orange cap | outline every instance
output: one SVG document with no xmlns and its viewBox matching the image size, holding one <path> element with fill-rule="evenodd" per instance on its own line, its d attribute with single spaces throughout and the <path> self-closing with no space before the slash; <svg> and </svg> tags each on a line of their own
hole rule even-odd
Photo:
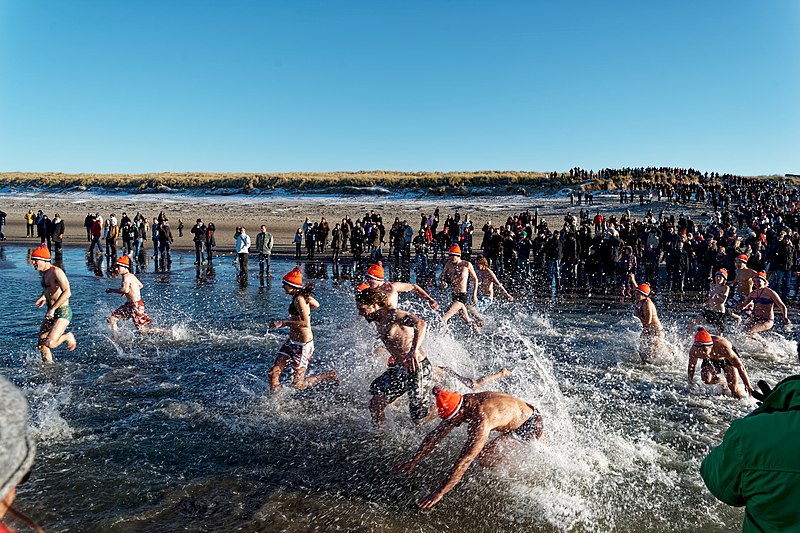
<svg viewBox="0 0 800 533">
<path fill-rule="evenodd" d="M 436 395 L 437 410 L 440 417 L 445 420 L 451 419 L 460 409 L 463 403 L 463 396 L 459 393 L 437 387 L 434 391 Z"/>
<path fill-rule="evenodd" d="M 366 277 L 379 281 L 384 281 L 384 269 L 382 265 L 382 262 L 378 261 L 378 262 L 372 265 L 367 269 L 366 273 Z"/>
<path fill-rule="evenodd" d="M 459 244 L 455 244 L 449 248 L 448 255 L 461 256 L 461 250 Z"/>
<path fill-rule="evenodd" d="M 761 279 L 766 282 L 768 282 L 767 277 L 767 275 L 765 271 L 758 271 L 750 278 L 753 279 Z"/>
<path fill-rule="evenodd" d="M 704 328 L 700 327 L 694 337 L 694 346 L 712 346 L 713 342 L 711 334 L 706 330 Z"/>
<path fill-rule="evenodd" d="M 743 254 L 739 255 L 735 258 L 735 261 L 738 261 L 746 263 L 748 262 L 749 258 L 747 255 Z"/>
<path fill-rule="evenodd" d="M 46 245 L 41 245 L 34 250 L 31 254 L 31 259 L 34 260 L 44 261 L 51 262 L 51 255 L 50 251 Z"/>
<path fill-rule="evenodd" d="M 636 292 L 637 291 L 646 297 L 650 297 L 649 296 L 651 292 L 651 288 L 649 283 L 641 283 L 643 284 L 639 284 L 636 288 Z"/>
<path fill-rule="evenodd" d="M 124 267 L 129 269 L 130 271 L 130 259 L 127 255 L 123 255 L 118 259 L 117 259 L 115 264 L 118 266 Z"/>
<path fill-rule="evenodd" d="M 721 268 L 715 273 L 715 277 L 716 275 L 720 275 L 727 280 L 728 278 L 728 274 L 727 269 L 723 268 Z"/>
<path fill-rule="evenodd" d="M 296 267 L 293 269 L 283 277 L 283 283 L 292 287 L 297 288 L 303 288 L 303 282 L 302 273 L 300 267 Z"/>
</svg>

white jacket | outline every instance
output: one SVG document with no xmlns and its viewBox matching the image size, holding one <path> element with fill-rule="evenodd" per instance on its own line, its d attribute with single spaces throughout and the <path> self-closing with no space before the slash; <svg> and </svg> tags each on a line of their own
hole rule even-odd
<svg viewBox="0 0 800 533">
<path fill-rule="evenodd" d="M 249 235 L 245 234 L 240 234 L 236 242 L 236 249 L 237 253 L 249 253 L 249 249 L 251 242 Z"/>
</svg>

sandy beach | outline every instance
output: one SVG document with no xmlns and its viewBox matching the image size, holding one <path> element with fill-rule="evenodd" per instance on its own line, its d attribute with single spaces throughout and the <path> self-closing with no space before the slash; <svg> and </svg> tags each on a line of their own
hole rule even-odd
<svg viewBox="0 0 800 533">
<path fill-rule="evenodd" d="M 313 222 L 325 217 L 331 228 L 345 216 L 356 219 L 373 210 L 380 213 L 388 230 L 395 217 L 408 221 L 414 228 L 418 227 L 421 214 L 431 214 L 438 206 L 442 220 L 449 214 L 459 212 L 462 216 L 469 216 L 478 231 L 489 219 L 496 225 L 502 224 L 507 217 L 525 210 L 537 211 L 547 219 L 551 227 L 560 227 L 565 214 L 570 211 L 577 216 L 580 206 L 570 206 L 568 194 L 563 189 L 557 193 L 543 192 L 527 196 L 520 195 L 443 198 L 397 194 L 345 196 L 310 194 L 292 196 L 284 195 L 193 195 L 180 193 L 166 194 L 92 194 L 88 192 L 67 192 L 47 191 L 31 193 L 0 194 L 0 209 L 7 214 L 6 236 L 9 243 L 38 243 L 38 238 L 25 238 L 24 216 L 28 209 L 44 211 L 51 219 L 57 212 L 66 224 L 65 246 L 87 246 L 86 232 L 83 226 L 86 213 L 100 213 L 104 218 L 114 213 L 119 219 L 124 211 L 132 218 L 137 212 L 151 219 L 163 210 L 168 218 L 175 238 L 174 247 L 178 249 L 193 249 L 192 236 L 189 230 L 198 217 L 206 223 L 215 222 L 218 253 L 233 252 L 235 227 L 243 225 L 252 237 L 258 232 L 261 224 L 265 224 L 275 239 L 274 253 L 278 255 L 293 254 L 293 235 L 307 217 Z M 593 214 L 599 209 L 605 214 L 620 214 L 630 208 L 633 217 L 642 217 L 650 207 L 655 213 L 664 208 L 666 215 L 684 213 L 697 216 L 704 210 L 702 205 L 677 206 L 655 201 L 650 205 L 619 204 L 615 192 L 595 194 L 593 206 L 583 206 Z M 179 218 L 185 223 L 183 237 L 179 236 L 177 229 Z"/>
</svg>

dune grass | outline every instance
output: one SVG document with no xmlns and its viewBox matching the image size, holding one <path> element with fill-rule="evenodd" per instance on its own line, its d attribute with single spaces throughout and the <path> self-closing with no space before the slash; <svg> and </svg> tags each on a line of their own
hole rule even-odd
<svg viewBox="0 0 800 533">
<path fill-rule="evenodd" d="M 132 174 L 83 174 L 15 172 L 0 173 L 0 186 L 17 186 L 62 189 L 79 187 L 130 190 L 128 191 L 199 190 L 213 191 L 218 189 L 248 192 L 281 188 L 293 191 L 310 191 L 341 187 L 385 187 L 393 190 L 404 189 L 416 189 L 443 194 L 473 187 L 505 187 L 512 191 L 522 187 L 558 187 L 585 184 L 594 189 L 611 190 L 627 186 L 631 176 L 618 176 L 607 179 L 588 180 L 570 177 L 568 172 L 553 175 L 542 172 L 512 171 L 416 172 L 378 171 L 301 173 L 205 173 L 201 172 Z M 647 178 L 656 183 L 671 182 L 671 175 L 657 173 Z M 780 176 L 757 176 L 762 179 L 786 179 Z M 798 181 L 794 178 L 789 178 L 790 183 Z"/>
<path fill-rule="evenodd" d="M 134 190 L 146 190 L 166 187 L 179 190 L 194 189 L 231 189 L 248 190 L 283 188 L 293 190 L 309 190 L 336 187 L 385 187 L 395 189 L 410 188 L 450 188 L 505 185 L 517 186 L 534 185 L 565 185 L 571 182 L 569 176 L 553 180 L 547 174 L 539 172 L 501 171 L 459 172 L 440 173 L 425 172 L 360 171 L 356 172 L 292 173 L 267 174 L 249 173 L 172 173 L 140 174 L 84 174 L 0 172 L 0 186 L 13 185 L 52 188 L 93 187 Z"/>
</svg>

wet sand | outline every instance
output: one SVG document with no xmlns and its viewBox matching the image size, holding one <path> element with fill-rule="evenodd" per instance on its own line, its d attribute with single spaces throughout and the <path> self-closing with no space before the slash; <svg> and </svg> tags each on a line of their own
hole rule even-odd
<svg viewBox="0 0 800 533">
<path fill-rule="evenodd" d="M 112 212 L 120 219 L 124 211 L 132 218 L 138 211 L 151 220 L 163 210 L 169 219 L 175 241 L 173 247 L 177 249 L 194 249 L 190 229 L 198 218 L 216 224 L 217 253 L 233 252 L 235 246 L 234 235 L 236 226 L 243 225 L 254 241 L 262 223 L 273 234 L 275 243 L 273 253 L 280 256 L 294 254 L 293 236 L 307 216 L 313 222 L 325 217 L 331 228 L 348 215 L 354 220 L 373 210 L 381 214 L 388 231 L 396 217 L 408 221 L 413 228 L 418 229 L 421 214 L 431 214 L 438 206 L 441 221 L 456 211 L 471 218 L 476 229 L 474 246 L 479 247 L 482 236 L 480 230 L 488 219 L 496 226 L 501 225 L 507 217 L 528 209 L 532 212 L 536 209 L 547 219 L 551 228 L 560 228 L 568 211 L 577 217 L 580 206 L 570 206 L 569 199 L 564 193 L 548 195 L 445 198 L 365 195 L 351 197 L 310 195 L 273 197 L 223 196 L 193 196 L 180 194 L 160 195 L 92 195 L 85 193 L 74 195 L 55 191 L 32 194 L 14 194 L 0 195 L 0 209 L 7 214 L 6 236 L 9 243 L 30 244 L 39 243 L 39 238 L 26 238 L 24 216 L 28 209 L 44 211 L 52 220 L 54 214 L 59 213 L 66 226 L 64 246 L 88 246 L 84 225 L 87 213 L 99 213 L 106 219 Z M 619 204 L 616 194 L 595 195 L 594 206 L 583 206 L 593 214 L 599 209 L 606 216 L 613 214 L 621 215 L 628 207 L 634 217 L 642 218 L 649 207 L 656 213 L 664 207 L 666 215 L 688 213 L 696 219 L 705 209 L 704 205 L 672 206 L 660 201 L 642 207 L 637 204 Z M 183 220 L 184 232 L 181 238 L 177 229 L 179 219 Z"/>
</svg>

